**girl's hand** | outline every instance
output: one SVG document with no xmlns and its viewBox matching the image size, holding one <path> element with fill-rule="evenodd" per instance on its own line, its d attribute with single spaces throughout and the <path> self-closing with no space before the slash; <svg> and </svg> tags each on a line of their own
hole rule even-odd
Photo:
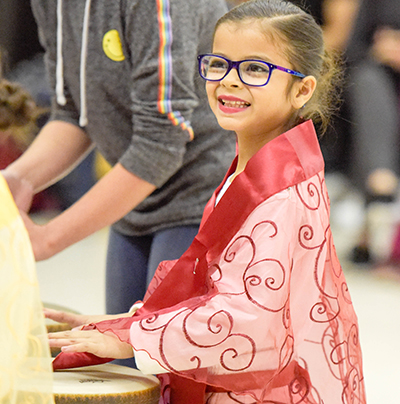
<svg viewBox="0 0 400 404">
<path fill-rule="evenodd" d="M 64 323 L 68 324 L 71 328 L 75 328 L 83 326 L 89 324 L 118 318 L 123 317 L 127 317 L 131 315 L 127 313 L 115 315 L 84 315 L 66 312 L 56 310 L 47 308 L 44 308 L 43 312 L 45 317 L 59 323 Z"/>
<path fill-rule="evenodd" d="M 50 347 L 61 348 L 61 352 L 85 352 L 90 353 L 102 358 L 124 359 L 133 357 L 133 350 L 130 344 L 120 341 L 117 336 L 108 332 L 103 334 L 96 330 L 91 330 L 83 331 L 74 330 L 65 332 L 49 333 L 48 335 Z"/>
</svg>

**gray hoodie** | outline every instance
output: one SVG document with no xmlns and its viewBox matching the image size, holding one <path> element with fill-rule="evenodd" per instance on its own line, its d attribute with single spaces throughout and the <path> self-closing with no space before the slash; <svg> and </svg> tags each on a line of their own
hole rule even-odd
<svg viewBox="0 0 400 404">
<path fill-rule="evenodd" d="M 127 235 L 142 235 L 171 226 L 199 223 L 205 204 L 222 179 L 234 155 L 235 140 L 233 135 L 220 128 L 207 103 L 204 83 L 197 73 L 197 54 L 211 51 L 211 40 L 216 20 L 226 11 L 225 0 L 32 0 L 32 7 L 38 24 L 41 42 L 46 51 L 46 61 L 51 88 L 55 89 L 51 119 L 65 121 L 81 126 L 110 164 L 121 163 L 125 168 L 139 177 L 157 186 L 157 190 L 135 209 L 114 225 L 115 229 Z"/>
</svg>

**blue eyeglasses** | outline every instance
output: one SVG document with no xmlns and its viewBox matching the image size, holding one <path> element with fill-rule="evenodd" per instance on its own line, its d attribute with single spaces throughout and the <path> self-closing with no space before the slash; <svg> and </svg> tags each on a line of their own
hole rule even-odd
<svg viewBox="0 0 400 404">
<path fill-rule="evenodd" d="M 247 85 L 260 87 L 267 85 L 270 79 L 272 72 L 276 69 L 300 78 L 306 77 L 305 75 L 299 72 L 263 61 L 250 59 L 249 60 L 233 61 L 221 56 L 212 54 L 203 54 L 198 56 L 199 72 L 202 78 L 208 81 L 220 81 L 229 74 L 233 67 L 236 69 L 239 77 L 242 82 Z"/>
</svg>

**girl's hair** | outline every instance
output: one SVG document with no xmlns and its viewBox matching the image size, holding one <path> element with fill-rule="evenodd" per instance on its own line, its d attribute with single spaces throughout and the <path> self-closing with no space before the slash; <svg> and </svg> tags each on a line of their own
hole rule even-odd
<svg viewBox="0 0 400 404">
<path fill-rule="evenodd" d="M 0 131 L 13 137 L 17 144 L 24 150 L 31 142 L 37 133 L 38 129 L 36 122 L 39 116 L 44 112 L 36 104 L 32 96 L 20 85 L 9 81 L 5 79 L 0 79 Z"/>
<path fill-rule="evenodd" d="M 294 125 L 305 119 L 311 119 L 318 124 L 320 133 L 324 133 L 328 126 L 331 115 L 336 111 L 340 96 L 340 88 L 343 76 L 339 58 L 327 52 L 324 43 L 322 30 L 312 16 L 297 6 L 285 0 L 249 0 L 232 9 L 217 22 L 215 30 L 223 23 L 235 23 L 259 21 L 266 34 L 285 43 L 283 51 L 291 66 L 287 66 L 306 75 L 314 76 L 317 80 L 317 87 L 312 97 L 295 118 Z"/>
</svg>

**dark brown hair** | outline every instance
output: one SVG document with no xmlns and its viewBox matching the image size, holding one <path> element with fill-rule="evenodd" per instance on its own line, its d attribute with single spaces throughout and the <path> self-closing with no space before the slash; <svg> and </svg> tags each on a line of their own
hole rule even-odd
<svg viewBox="0 0 400 404">
<path fill-rule="evenodd" d="M 36 123 L 37 119 L 43 112 L 36 104 L 32 96 L 20 85 L 9 81 L 5 79 L 0 79 L 0 131 L 5 132 L 12 136 L 21 148 L 25 149 L 29 144 L 38 131 Z"/>
<path fill-rule="evenodd" d="M 266 35 L 272 36 L 273 40 L 281 40 L 285 45 L 283 52 L 291 65 L 290 67 L 308 76 L 314 76 L 317 80 L 317 87 L 311 99 L 294 119 L 294 125 L 304 119 L 311 119 L 319 125 L 321 134 L 325 132 L 332 114 L 336 111 L 340 96 L 340 87 L 342 83 L 342 72 L 340 60 L 336 55 L 331 54 L 326 51 L 321 27 L 317 24 L 312 16 L 297 6 L 285 0 L 249 0 L 232 9 L 217 22 L 215 30 L 223 23 L 237 23 L 259 21 Z"/>
</svg>

